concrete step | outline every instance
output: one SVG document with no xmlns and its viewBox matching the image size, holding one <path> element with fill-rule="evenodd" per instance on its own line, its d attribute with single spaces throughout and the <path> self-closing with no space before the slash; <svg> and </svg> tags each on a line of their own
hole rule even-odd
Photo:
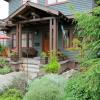
<svg viewBox="0 0 100 100">
<path fill-rule="evenodd" d="M 29 64 L 22 64 L 23 67 L 26 68 L 28 67 L 29 68 L 39 69 L 41 67 L 39 65 Z"/>
<path fill-rule="evenodd" d="M 26 71 L 28 70 L 28 72 L 37 73 L 39 72 L 39 69 L 31 68 L 26 69 L 28 68 L 23 69 Z"/>
<path fill-rule="evenodd" d="M 24 64 L 28 64 L 26 63 L 30 64 L 39 65 L 40 64 L 40 60 L 32 59 L 28 59 L 30 58 L 26 59 L 23 59 L 22 62 Z"/>
</svg>

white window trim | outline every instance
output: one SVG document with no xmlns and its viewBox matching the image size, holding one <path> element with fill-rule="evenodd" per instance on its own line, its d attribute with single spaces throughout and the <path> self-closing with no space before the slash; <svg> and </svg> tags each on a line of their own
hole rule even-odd
<svg viewBox="0 0 100 100">
<path fill-rule="evenodd" d="M 61 1 L 57 0 L 53 3 L 48 4 L 50 3 L 47 2 L 50 0 L 46 0 L 46 4 L 48 5 L 52 5 L 64 3 L 69 1 L 67 0 L 65 0 Z"/>
</svg>

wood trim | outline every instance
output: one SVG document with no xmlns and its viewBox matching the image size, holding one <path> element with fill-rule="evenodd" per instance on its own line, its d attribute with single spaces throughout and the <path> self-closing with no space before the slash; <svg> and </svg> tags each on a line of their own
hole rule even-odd
<svg viewBox="0 0 100 100">
<path fill-rule="evenodd" d="M 13 13 L 9 16 L 8 15 L 8 19 L 13 20 L 11 19 L 17 15 L 28 6 L 36 8 L 40 10 L 42 10 L 48 13 L 54 14 L 55 15 L 59 15 L 59 11 L 48 8 L 48 7 L 37 4 L 30 2 L 28 2 L 26 3 L 20 7 L 18 8 L 20 9 L 18 9 Z"/>
<path fill-rule="evenodd" d="M 59 0 L 56 0 L 56 3 L 48 4 L 48 0 L 46 0 L 45 5 L 48 6 L 52 6 L 61 4 L 68 3 L 68 0 L 60 2 L 57 1 Z"/>
</svg>

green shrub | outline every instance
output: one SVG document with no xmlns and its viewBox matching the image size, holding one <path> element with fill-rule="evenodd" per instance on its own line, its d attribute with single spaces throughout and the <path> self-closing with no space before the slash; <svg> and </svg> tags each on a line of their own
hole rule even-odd
<svg viewBox="0 0 100 100">
<path fill-rule="evenodd" d="M 59 71 L 60 67 L 60 63 L 59 63 L 55 52 L 53 52 L 50 58 L 50 60 L 49 64 L 46 65 L 44 69 L 45 69 L 46 72 L 53 73 L 57 73 Z"/>
<path fill-rule="evenodd" d="M 0 100 L 22 100 L 22 95 L 20 91 L 15 89 L 10 89 L 8 90 L 1 95 L 0 96 Z"/>
<path fill-rule="evenodd" d="M 9 64 L 5 59 L 0 58 L 0 74 L 7 74 L 11 72 L 12 70 L 12 69 Z"/>
<path fill-rule="evenodd" d="M 74 76 L 68 81 L 66 89 L 66 100 L 100 100 L 99 96 L 100 98 L 100 66 L 96 67 L 95 66 L 90 68 L 85 72 L 83 74 L 82 72 L 77 75 Z"/>
<path fill-rule="evenodd" d="M 13 71 L 12 70 L 9 66 L 8 66 L 4 66 L 6 67 L 0 68 L 0 74 L 7 74 Z"/>
<path fill-rule="evenodd" d="M 62 77 L 53 75 L 49 75 L 47 76 L 46 76 L 40 79 L 37 79 L 30 84 L 29 89 L 29 90 L 26 94 L 23 100 L 64 100 L 65 92 L 64 94 L 65 79 Z"/>
<path fill-rule="evenodd" d="M 6 47 L 0 44 L 0 53 L 2 53 L 5 48 Z"/>
</svg>

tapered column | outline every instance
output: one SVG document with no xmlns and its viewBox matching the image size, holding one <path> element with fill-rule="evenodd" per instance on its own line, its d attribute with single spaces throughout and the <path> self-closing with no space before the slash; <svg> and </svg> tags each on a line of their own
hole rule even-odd
<svg viewBox="0 0 100 100">
<path fill-rule="evenodd" d="M 51 50 L 56 51 L 58 47 L 58 20 L 56 18 L 52 18 L 51 20 L 50 18 L 50 37 L 49 35 L 50 39 L 50 50 L 53 51 Z"/>
</svg>

